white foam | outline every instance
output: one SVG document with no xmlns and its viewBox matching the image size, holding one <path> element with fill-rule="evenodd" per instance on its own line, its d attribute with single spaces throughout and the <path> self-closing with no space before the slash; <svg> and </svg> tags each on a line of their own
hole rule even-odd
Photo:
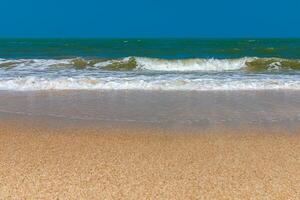
<svg viewBox="0 0 300 200">
<path fill-rule="evenodd" d="M 172 60 L 145 58 L 136 58 L 137 65 L 137 69 L 132 71 L 126 72 L 105 71 L 102 68 L 114 62 L 125 62 L 129 60 L 128 58 L 117 60 L 98 61 L 90 68 L 83 70 L 78 70 L 72 67 L 73 59 L 20 59 L 14 60 L 0 59 L 0 90 L 66 90 L 70 89 L 77 90 L 99 90 L 103 89 L 124 90 L 193 90 L 197 91 L 208 90 L 248 90 L 289 89 L 300 90 L 300 73 L 294 72 L 294 74 L 272 74 L 246 73 L 239 70 L 245 67 L 247 62 L 253 61 L 255 58 L 225 59 L 194 59 Z M 279 63 L 274 63 L 271 67 L 276 68 L 280 67 Z M 4 64 L 12 63 L 13 66 L 8 68 Z M 192 73 L 181 73 L 186 71 Z"/>
<path fill-rule="evenodd" d="M 253 60 L 257 58 L 250 58 L 244 57 L 246 58 L 234 59 L 191 59 L 169 60 L 162 59 L 146 58 L 136 58 L 138 65 L 139 69 L 144 69 L 156 71 L 219 71 L 238 70 L 243 68 L 246 67 L 246 62 L 252 61 Z"/>
<path fill-rule="evenodd" d="M 220 71 L 237 70 L 241 69 L 245 67 L 247 62 L 248 62 L 253 60 L 257 58 L 251 58 L 227 59 L 197 59 L 199 58 L 191 59 L 182 59 L 172 60 L 152 58 L 146 58 L 136 57 L 137 67 L 138 70 L 165 71 Z M 46 70 L 50 68 L 56 67 L 56 68 L 68 66 L 72 66 L 74 59 L 25 59 L 9 60 L 1 59 L 0 64 L 10 63 L 14 63 L 13 67 L 20 69 L 34 69 L 39 68 L 39 70 Z M 118 60 L 109 60 L 95 63 L 93 66 L 100 69 L 114 62 L 127 62 L 129 59 L 129 57 Z"/>
<path fill-rule="evenodd" d="M 198 78 L 176 77 L 170 77 L 162 76 L 152 77 L 140 76 L 123 78 L 117 77 L 105 77 L 101 78 L 89 77 L 70 77 L 48 78 L 44 77 L 42 78 L 30 76 L 29 77 L 8 79 L 0 79 L 0 89 L 3 90 L 97 90 L 101 89 L 106 90 L 112 89 L 113 90 L 192 90 L 196 91 L 215 90 L 259 90 L 282 89 L 289 89 L 300 90 L 300 78 L 281 78 L 267 77 L 263 78 L 255 77 L 241 77 L 225 78 L 217 77 L 219 78 L 209 77 Z"/>
</svg>

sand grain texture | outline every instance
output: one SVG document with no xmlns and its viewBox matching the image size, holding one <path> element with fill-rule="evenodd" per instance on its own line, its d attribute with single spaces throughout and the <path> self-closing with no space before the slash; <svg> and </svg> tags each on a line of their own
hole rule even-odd
<svg viewBox="0 0 300 200">
<path fill-rule="evenodd" d="M 21 199 L 143 199 L 300 199 L 300 139 L 299 134 L 291 134 L 275 133 L 271 134 L 251 133 L 240 134 L 222 133 L 197 134 L 199 135 L 161 133 L 156 131 L 137 129 L 123 129 L 79 128 L 53 129 L 41 126 L 21 125 L 6 122 L 0 124 L 0 200 Z"/>
</svg>

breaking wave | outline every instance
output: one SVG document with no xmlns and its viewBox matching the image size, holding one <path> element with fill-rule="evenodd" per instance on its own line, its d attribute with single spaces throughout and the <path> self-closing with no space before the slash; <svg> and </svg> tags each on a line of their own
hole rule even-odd
<svg viewBox="0 0 300 200">
<path fill-rule="evenodd" d="M 107 90 L 191 90 L 199 91 L 206 90 L 257 90 L 280 89 L 291 89 L 300 90 L 300 60 L 295 59 L 265 58 L 248 57 L 236 59 L 202 59 L 198 58 L 192 59 L 166 59 L 133 57 L 118 59 L 93 59 L 81 58 L 59 59 L 0 59 L 0 90 L 97 90 L 102 89 Z"/>
<path fill-rule="evenodd" d="M 7 70 L 15 68 L 40 69 L 39 70 L 52 68 L 53 69 L 74 69 L 78 70 L 97 69 L 111 71 L 125 71 L 140 70 L 163 71 L 176 71 L 180 72 L 191 71 L 230 71 L 241 70 L 253 72 L 276 70 L 300 70 L 300 60 L 294 59 L 270 58 L 265 58 L 247 57 L 235 59 L 202 59 L 198 58 L 192 59 L 179 59 L 175 60 L 169 59 L 148 58 L 134 57 L 127 57 L 129 58 L 117 59 L 86 59 L 82 58 L 66 59 L 20 59 L 14 60 L 0 59 L 0 69 L 5 69 Z"/>
</svg>

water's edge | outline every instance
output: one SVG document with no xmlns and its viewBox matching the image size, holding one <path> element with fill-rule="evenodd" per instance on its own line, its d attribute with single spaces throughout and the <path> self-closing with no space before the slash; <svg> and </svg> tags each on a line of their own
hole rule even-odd
<svg viewBox="0 0 300 200">
<path fill-rule="evenodd" d="M 70 120 L 86 123 L 107 124 L 146 124 L 161 127 L 194 127 L 204 129 L 215 127 L 224 126 L 234 128 L 244 126 L 276 127 L 284 127 L 287 129 L 296 129 L 300 121 L 300 92 L 296 91 L 258 91 L 202 92 L 170 92 L 124 91 L 103 91 L 99 92 L 87 91 L 16 92 L 8 91 L 0 91 L 0 118 L 3 120 L 9 116 L 17 116 L 22 118 L 43 119 L 51 119 L 55 121 Z"/>
</svg>

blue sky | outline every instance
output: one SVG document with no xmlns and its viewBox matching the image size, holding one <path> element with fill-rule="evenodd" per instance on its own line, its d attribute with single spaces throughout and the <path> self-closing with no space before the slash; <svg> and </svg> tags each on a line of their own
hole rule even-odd
<svg viewBox="0 0 300 200">
<path fill-rule="evenodd" d="M 104 1 L 100 0 L 1 0 L 0 25 L 0 37 L 120 37 L 124 38 L 131 37 L 300 37 L 300 16 L 299 12 L 300 4 L 300 0 L 182 0 L 108 0 Z"/>
</svg>

